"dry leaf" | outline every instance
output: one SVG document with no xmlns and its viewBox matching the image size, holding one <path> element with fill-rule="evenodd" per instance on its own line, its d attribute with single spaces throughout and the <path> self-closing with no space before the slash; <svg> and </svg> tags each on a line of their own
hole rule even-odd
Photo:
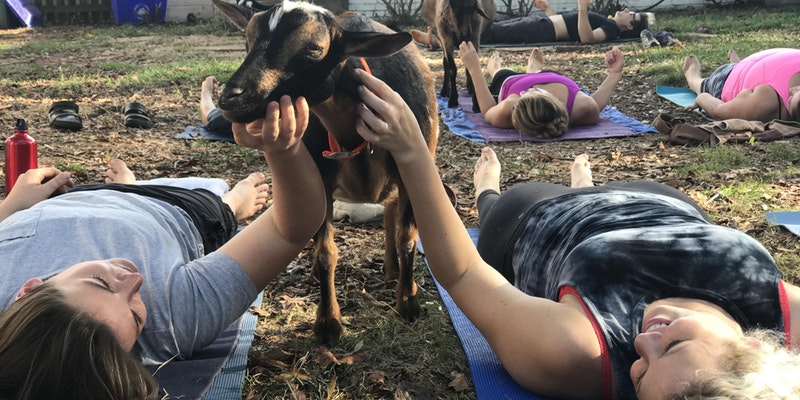
<svg viewBox="0 0 800 400">
<path fill-rule="evenodd" d="M 462 392 L 470 388 L 469 382 L 465 375 L 460 373 L 452 372 L 450 373 L 453 378 L 447 386 L 453 388 L 457 392 Z"/>
<path fill-rule="evenodd" d="M 338 361 L 334 355 L 324 346 L 320 346 L 317 350 L 316 360 L 318 364 L 322 366 L 323 368 L 327 368 L 333 364 L 338 364 Z"/>
<path fill-rule="evenodd" d="M 250 313 L 260 316 L 264 317 L 268 317 L 270 314 L 266 311 L 259 307 L 251 306 L 248 309 Z"/>
<path fill-rule="evenodd" d="M 385 383 L 385 379 L 386 375 L 383 371 L 377 370 L 373 370 L 369 372 L 368 371 L 366 378 L 368 384 L 377 384 L 382 385 Z"/>
</svg>

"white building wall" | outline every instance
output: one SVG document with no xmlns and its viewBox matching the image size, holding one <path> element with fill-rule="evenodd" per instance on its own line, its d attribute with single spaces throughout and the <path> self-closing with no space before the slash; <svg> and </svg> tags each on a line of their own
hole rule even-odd
<svg viewBox="0 0 800 400">
<path fill-rule="evenodd" d="M 212 19 L 215 14 L 215 8 L 213 4 L 210 0 L 167 0 L 167 6 L 165 18 L 167 22 L 185 23 L 187 20 L 187 15 L 191 13 L 192 14 L 199 19 Z"/>
</svg>

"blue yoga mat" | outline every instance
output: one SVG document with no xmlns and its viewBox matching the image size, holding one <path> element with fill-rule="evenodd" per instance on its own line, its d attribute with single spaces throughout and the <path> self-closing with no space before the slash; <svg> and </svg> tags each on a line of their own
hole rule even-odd
<svg viewBox="0 0 800 400">
<path fill-rule="evenodd" d="M 257 316 L 246 311 L 240 318 L 223 331 L 216 341 L 202 350 L 194 353 L 190 359 L 168 362 L 154 371 L 154 375 L 160 387 L 159 395 L 174 399 L 228 400 L 240 398 L 247 369 L 247 358 L 254 334 Z M 250 306 L 261 307 L 263 291 Z"/>
<path fill-rule="evenodd" d="M 656 90 L 656 94 L 661 97 L 679 106 L 684 108 L 694 103 L 697 96 L 691 89 L 687 88 L 657 85 Z M 703 110 L 695 109 L 695 112 L 707 119 L 712 120 Z"/>
<path fill-rule="evenodd" d="M 444 304 L 450 316 L 454 328 L 460 340 L 466 356 L 477 398 L 483 400 L 548 400 L 549 398 L 534 394 L 526 390 L 516 383 L 502 365 L 491 349 L 485 338 L 458 307 L 447 292 L 434 278 L 435 283 Z M 474 244 L 477 242 L 479 228 L 467 228 Z M 420 252 L 424 253 L 421 242 L 418 242 Z M 424 258 L 426 265 L 428 260 Z"/>
<path fill-rule="evenodd" d="M 781 211 L 779 212 L 770 212 L 766 213 L 766 220 L 770 223 L 782 226 L 795 235 L 800 236 L 800 211 Z"/>
</svg>

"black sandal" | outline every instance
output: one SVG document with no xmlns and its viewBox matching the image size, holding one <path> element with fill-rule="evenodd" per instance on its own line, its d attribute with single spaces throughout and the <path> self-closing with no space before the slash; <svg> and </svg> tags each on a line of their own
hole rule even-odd
<svg viewBox="0 0 800 400">
<path fill-rule="evenodd" d="M 152 127 L 153 123 L 148 114 L 148 111 L 145 106 L 137 102 L 131 102 L 123 109 L 124 117 L 124 122 L 126 127 L 148 129 Z"/>
<path fill-rule="evenodd" d="M 75 130 L 76 131 L 82 129 L 82 120 L 78 113 L 79 109 L 78 105 L 71 101 L 56 101 L 51 107 L 49 111 L 49 124 L 52 128 L 59 129 Z"/>
</svg>

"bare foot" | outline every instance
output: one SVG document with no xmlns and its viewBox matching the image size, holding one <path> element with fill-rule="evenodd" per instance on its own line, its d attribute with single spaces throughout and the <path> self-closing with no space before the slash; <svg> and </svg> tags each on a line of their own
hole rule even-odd
<svg viewBox="0 0 800 400">
<path fill-rule="evenodd" d="M 202 124 L 207 124 L 208 120 L 207 116 L 212 110 L 216 108 L 213 99 L 215 92 L 217 81 L 214 76 L 208 76 L 203 82 L 201 86 L 200 111 Z"/>
<path fill-rule="evenodd" d="M 486 69 L 489 76 L 493 77 L 502 67 L 503 60 L 500 57 L 498 51 L 494 50 L 491 54 L 487 63 Z"/>
<path fill-rule="evenodd" d="M 684 74 L 686 79 L 689 86 L 694 92 L 699 94 L 701 86 L 702 81 L 701 70 L 701 65 L 699 61 L 696 56 L 692 54 L 687 57 L 684 62 L 683 69 Z"/>
<path fill-rule="evenodd" d="M 582 154 L 577 156 L 571 166 L 571 187 L 574 188 L 590 187 L 594 186 L 592 180 L 592 173 L 590 167 L 589 156 L 586 154 Z"/>
<path fill-rule="evenodd" d="M 263 173 L 252 173 L 246 178 L 235 185 L 232 190 L 226 193 L 222 196 L 222 200 L 230 206 L 236 217 L 239 221 L 249 218 L 262 209 L 265 205 L 268 197 L 269 185 L 265 183 L 267 179 Z"/>
<path fill-rule="evenodd" d="M 500 194 L 499 178 L 500 180 L 501 165 L 494 151 L 489 147 L 484 146 L 474 168 L 474 174 L 473 181 L 475 189 L 475 200 L 484 190 L 493 190 Z"/>
<path fill-rule="evenodd" d="M 528 73 L 537 73 L 541 71 L 544 66 L 544 55 L 540 48 L 536 47 L 537 48 L 533 48 L 529 56 L 528 63 L 526 71 Z"/>
<path fill-rule="evenodd" d="M 732 63 L 736 63 L 740 62 L 741 59 L 740 58 L 735 50 L 732 49 L 728 51 L 729 61 Z"/>
<path fill-rule="evenodd" d="M 430 27 L 427 33 L 419 30 L 413 29 L 409 31 L 414 41 L 429 47 L 431 46 L 430 33 Z"/>
<path fill-rule="evenodd" d="M 109 160 L 106 175 L 105 182 L 108 183 L 134 184 L 136 180 L 135 174 L 127 167 L 126 163 L 119 159 L 114 158 L 114 159 Z"/>
</svg>

